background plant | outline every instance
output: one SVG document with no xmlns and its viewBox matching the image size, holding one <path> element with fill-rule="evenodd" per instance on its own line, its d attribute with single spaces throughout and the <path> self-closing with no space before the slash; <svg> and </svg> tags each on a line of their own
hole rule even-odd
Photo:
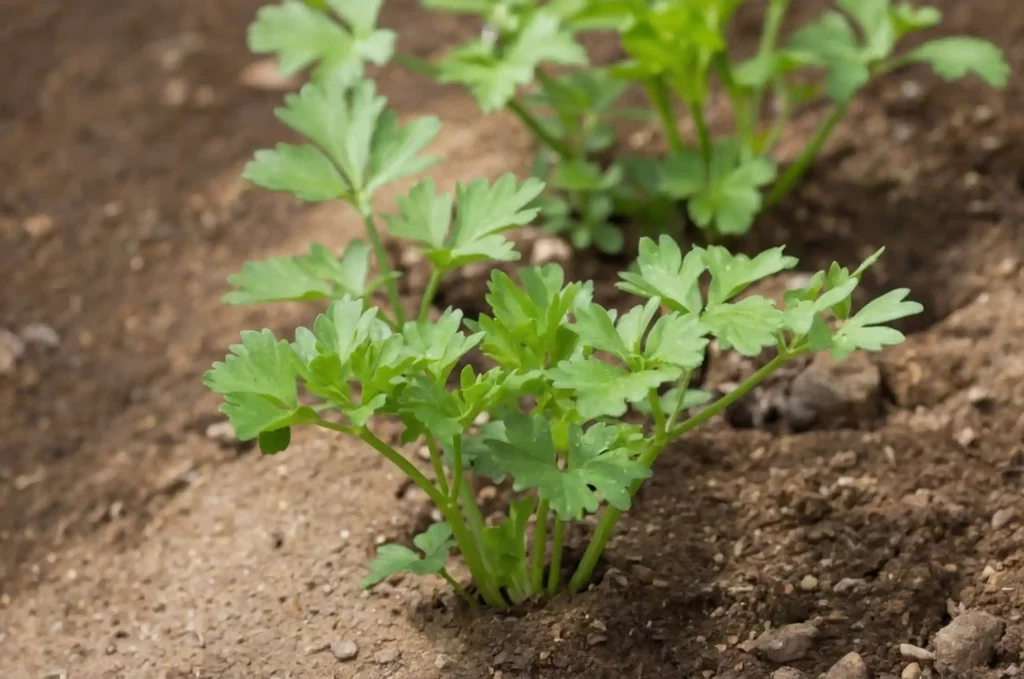
<svg viewBox="0 0 1024 679">
<path fill-rule="evenodd" d="M 568 231 L 577 247 L 594 243 L 602 250 L 616 252 L 623 246 L 614 217 L 627 218 L 659 232 L 678 233 L 682 223 L 673 206 L 684 201 L 688 221 L 703 230 L 705 239 L 748 232 L 760 210 L 781 200 L 799 182 L 847 110 L 851 100 L 869 81 L 907 64 L 922 63 L 947 80 L 975 74 L 994 87 L 1006 86 L 1009 70 L 998 47 L 973 37 L 945 37 L 908 50 L 898 50 L 902 38 L 941 23 L 938 9 L 882 0 L 837 0 L 836 5 L 780 42 L 780 34 L 791 0 L 768 0 L 759 47 L 754 57 L 740 61 L 730 51 L 725 30 L 743 0 L 421 0 L 428 9 L 475 14 L 487 25 L 483 35 L 452 50 L 442 61 L 424 68 L 442 82 L 466 85 L 484 112 L 504 109 L 514 114 L 540 143 L 545 160 L 538 165 L 550 181 L 544 209 L 553 230 Z M 621 112 L 615 105 L 630 84 L 643 88 L 667 141 L 668 153 L 660 157 L 607 157 L 613 138 L 609 125 Z M 824 100 L 832 110 L 793 163 L 779 172 L 773 153 L 799 105 Z M 607 68 L 591 69 L 576 36 L 590 30 L 614 30 L 628 58 Z M 733 134 L 715 138 L 705 118 L 715 83 L 726 93 L 732 114 Z M 677 121 L 684 110 L 696 132 L 692 140 L 683 139 Z M 808 72 L 824 75 L 819 83 L 808 85 Z"/>
<path fill-rule="evenodd" d="M 478 599 L 447 571 L 450 551 L 459 550 L 479 598 L 494 609 L 586 586 L 619 518 L 665 447 L 717 415 L 791 358 L 815 351 L 829 351 L 838 360 L 859 349 L 875 351 L 904 339 L 886 323 L 921 311 L 902 288 L 881 296 L 853 313 L 850 297 L 878 253 L 852 272 L 836 264 L 785 296 L 784 305 L 746 292 L 756 282 L 797 265 L 777 247 L 750 258 L 716 246 L 683 250 L 669 237 L 641 240 L 636 270 L 622 273 L 619 287 L 639 300 L 621 317 L 592 300 L 592 283 L 568 282 L 558 265 L 520 269 L 516 280 L 495 269 L 487 289 L 488 313 L 471 320 L 450 307 L 433 320 L 429 313 L 440 279 L 460 267 L 479 261 L 513 261 L 519 257 L 504 232 L 535 219 L 543 182 L 506 175 L 493 182 L 477 179 L 442 194 L 431 180 L 421 180 L 397 199 L 397 213 L 380 217 L 371 203 L 382 186 L 427 169 L 434 161 L 422 153 L 439 129 L 436 119 L 420 118 L 402 127 L 370 80 L 350 78 L 345 67 L 287 97 L 277 117 L 308 141 L 257 152 L 244 173 L 252 183 L 308 201 L 344 200 L 362 217 L 371 246 L 354 241 L 339 258 L 317 243 L 307 255 L 246 263 L 225 301 L 240 304 L 293 300 L 331 300 L 328 309 L 287 341 L 266 330 L 249 332 L 203 377 L 206 385 L 225 399 L 222 407 L 241 440 L 257 439 L 264 454 L 286 450 L 293 426 L 312 425 L 363 440 L 421 488 L 444 518 L 412 541 L 415 548 L 383 545 L 362 583 L 369 588 L 398 571 L 441 576 L 473 606 Z M 405 318 L 381 241 L 377 223 L 422 250 L 433 271 L 412 319 Z M 690 377 L 701 367 L 709 341 L 749 357 L 772 354 L 755 374 L 720 399 L 690 388 Z M 560 576 L 566 526 L 598 511 L 602 514 L 584 556 L 566 584 Z M 471 488 L 473 476 L 510 482 L 514 496 L 500 522 L 485 522 Z M 398 447 L 377 437 L 371 426 L 373 417 L 394 417 L 404 425 Z M 423 472 L 402 451 L 423 444 L 430 453 L 431 472 Z M 482 353 L 492 367 L 482 373 L 463 361 L 472 350 Z M 391 306 L 376 305 L 371 295 L 386 288 Z M 340 0 L 326 3 L 342 16 Z M 371 252 L 378 272 L 371 275 Z M 486 413 L 490 423 L 475 425 Z"/>
</svg>

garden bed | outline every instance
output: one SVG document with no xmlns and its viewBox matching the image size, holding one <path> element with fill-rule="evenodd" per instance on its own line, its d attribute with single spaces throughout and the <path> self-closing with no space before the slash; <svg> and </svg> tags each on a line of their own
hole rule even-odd
<svg viewBox="0 0 1024 679">
<path fill-rule="evenodd" d="M 991 660 L 957 676 L 1004 677 L 1024 666 L 1024 500 L 1024 267 L 1024 119 L 1019 76 L 1003 94 L 969 82 L 949 86 L 913 70 L 890 77 L 861 96 L 803 187 L 759 222 L 743 250 L 784 243 L 808 271 L 838 260 L 852 265 L 884 244 L 888 253 L 864 284 L 872 293 L 906 285 L 927 310 L 907 324 L 908 342 L 823 381 L 853 399 L 828 422 L 807 423 L 790 409 L 797 371 L 779 376 L 736 411 L 667 451 L 606 552 L 601 581 L 585 593 L 505 614 L 472 613 L 434 582 L 402 578 L 367 594 L 356 587 L 379 540 L 406 541 L 430 519 L 425 497 L 403 489 L 397 474 L 363 445 L 306 430 L 285 455 L 266 459 L 227 438 L 198 377 L 244 327 L 289 328 L 312 319 L 309 308 L 227 309 L 216 300 L 243 260 L 299 250 L 312 239 L 337 247 L 359 231 L 345 208 L 300 209 L 290 198 L 247 191 L 236 175 L 251 151 L 278 138 L 269 110 L 280 96 L 241 85 L 244 28 L 259 3 L 104 2 L 93 8 L 14 0 L 0 9 L 0 45 L 19 58 L 14 80 L 0 96 L 0 170 L 13 179 L 0 194 L 0 270 L 9 272 L 0 302 L 0 328 L 46 323 L 60 335 L 56 347 L 33 341 L 0 381 L 0 668 L 17 679 L 64 669 L 69 677 L 317 677 L 404 678 L 719 677 L 762 679 L 786 663 L 812 677 L 857 651 L 875 677 L 897 676 L 913 661 L 928 673 L 932 662 L 900 656 L 900 643 L 923 647 L 962 610 L 982 609 L 1006 622 Z M 438 182 L 526 168 L 529 148 L 515 125 L 503 117 L 480 118 L 468 97 L 389 68 L 380 85 L 402 114 L 437 113 L 444 121 Z M 1015 74 L 1024 70 L 1024 7 L 1014 0 L 941 4 L 947 31 L 983 35 L 1006 49 Z M 471 27 L 435 17 L 427 34 L 411 2 L 389 2 L 384 22 L 402 32 L 405 48 L 426 56 Z M 743 643 L 766 629 L 807 622 L 818 630 L 801 657 L 776 663 Z M 577 252 L 567 267 L 609 289 L 611 266 Z M 706 386 L 743 378 L 752 366 L 713 360 Z M 789 148 L 818 121 L 808 110 L 783 146 Z M 482 287 L 471 279 L 449 287 L 471 299 Z M 54 50 L 30 49 L 46 36 Z"/>
</svg>

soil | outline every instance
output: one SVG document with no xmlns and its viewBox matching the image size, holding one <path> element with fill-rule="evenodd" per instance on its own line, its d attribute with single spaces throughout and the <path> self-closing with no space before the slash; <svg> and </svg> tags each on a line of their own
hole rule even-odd
<svg viewBox="0 0 1024 679">
<path fill-rule="evenodd" d="M 856 650 L 876 677 L 897 677 L 906 665 L 899 644 L 927 646 L 933 634 L 964 609 L 980 609 L 1001 617 L 1007 628 L 991 660 L 969 676 L 1012 677 L 1024 661 L 1024 500 L 1024 174 L 1024 88 L 1018 75 L 1004 93 L 971 81 L 948 85 L 916 69 L 891 76 L 863 94 L 801 189 L 760 221 L 745 250 L 781 243 L 810 270 L 837 258 L 850 265 L 884 244 L 888 252 L 864 286 L 873 292 L 907 285 L 928 313 L 906 326 L 908 342 L 861 364 L 878 377 L 872 405 L 838 421 L 796 426 L 782 409 L 774 417 L 722 417 L 666 453 L 608 549 L 602 579 L 586 592 L 512 614 L 470 613 L 434 581 L 399 580 L 364 594 L 356 586 L 377 542 L 408 539 L 429 509 L 373 451 L 313 431 L 301 432 L 287 454 L 268 459 L 217 435 L 216 399 L 203 391 L 198 377 L 246 327 L 290 328 L 309 321 L 317 309 L 295 305 L 237 309 L 220 305 L 226 277 L 248 259 L 302 251 L 312 239 L 337 248 L 360 231 L 350 212 L 335 206 L 309 206 L 248 188 L 237 176 L 251 151 L 283 137 L 271 113 L 281 94 L 245 86 L 238 75 L 253 60 L 244 47 L 244 29 L 260 3 L 256 0 L 210 2 L 6 0 L 0 8 L 0 49 L 11 78 L 0 94 L 0 328 L 16 331 L 38 323 L 55 330 L 60 342 L 32 342 L 0 383 L 0 671 L 3 677 L 460 678 L 655 677 L 765 679 L 781 665 L 745 651 L 747 639 L 786 623 L 812 622 L 821 633 L 806 655 L 788 663 L 812 677 Z M 435 174 L 440 183 L 528 168 L 529 140 L 504 116 L 481 117 L 464 94 L 391 67 L 380 74 L 381 88 L 404 115 L 439 114 L 446 126 L 435 152 L 449 159 Z M 1024 6 L 1018 0 L 942 1 L 946 31 L 982 35 L 1005 48 L 1016 74 L 1024 70 Z M 407 50 L 426 57 L 475 27 L 450 17 L 424 18 L 409 0 L 391 0 L 384 14 Z M 569 269 L 610 289 L 609 263 L 581 254 Z M 796 369 L 760 391 L 750 404 L 792 397 Z M 824 113 L 804 112 L 784 144 L 791 156 Z M 743 375 L 752 366 L 715 360 L 707 378 L 711 386 Z M 737 41 L 753 45 L 757 27 L 750 16 L 738 23 Z M 798 9 L 809 15 L 824 3 L 806 1 Z"/>
</svg>

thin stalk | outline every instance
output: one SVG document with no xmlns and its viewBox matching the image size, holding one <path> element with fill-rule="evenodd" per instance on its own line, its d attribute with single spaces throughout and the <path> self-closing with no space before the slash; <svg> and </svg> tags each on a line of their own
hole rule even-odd
<svg viewBox="0 0 1024 679">
<path fill-rule="evenodd" d="M 655 436 L 658 438 L 662 437 L 667 433 L 666 422 L 666 416 L 660 402 L 660 397 L 656 389 L 650 389 L 648 397 L 654 421 L 655 431 Z"/>
<path fill-rule="evenodd" d="M 486 567 L 481 554 L 481 545 L 467 527 L 454 493 L 450 495 L 443 494 L 410 462 L 390 446 L 382 441 L 364 426 L 358 433 L 361 438 L 387 458 L 424 490 L 442 513 L 449 525 L 465 561 L 482 596 L 489 605 L 499 610 L 507 608 L 506 602 L 494 586 L 489 571 Z M 461 449 L 456 447 L 458 467 L 461 472 Z M 454 490 L 458 491 L 457 477 Z"/>
<path fill-rule="evenodd" d="M 710 166 L 712 154 L 712 145 L 709 131 L 704 117 L 703 104 L 694 103 L 688 104 L 697 132 L 700 149 L 706 167 Z"/>
<path fill-rule="evenodd" d="M 507 104 L 508 108 L 540 142 L 556 153 L 564 160 L 571 160 L 576 154 L 566 144 L 549 133 L 543 126 L 520 102 L 513 98 Z"/>
<path fill-rule="evenodd" d="M 650 469 L 667 444 L 676 438 L 708 421 L 751 390 L 787 361 L 802 352 L 779 354 L 734 390 L 700 412 L 670 430 L 664 443 L 655 441 L 640 457 L 639 461 Z M 613 533 L 622 511 L 608 505 L 604 511 L 586 550 L 569 583 L 569 591 L 576 592 L 582 589 L 590 580 L 597 563 Z M 630 495 L 636 494 L 643 480 L 637 480 L 630 487 Z"/>
<path fill-rule="evenodd" d="M 668 140 L 672 152 L 679 153 L 683 151 L 685 146 L 679 131 L 670 97 L 670 92 L 663 79 L 658 78 L 645 82 L 645 89 L 658 115 L 663 130 Z"/>
<path fill-rule="evenodd" d="M 531 592 L 541 592 L 544 586 L 543 579 L 545 560 L 545 552 L 547 533 L 547 526 L 549 510 L 549 504 L 547 500 L 542 500 L 539 504 L 536 514 L 537 519 L 534 536 L 531 571 Z"/>
<path fill-rule="evenodd" d="M 432 304 L 442 277 L 441 273 L 438 269 L 434 269 L 431 274 L 426 288 L 423 294 L 419 310 L 418 319 L 420 323 L 426 322 L 429 310 Z"/>
<path fill-rule="evenodd" d="M 554 597 L 557 593 L 559 583 L 562 557 L 565 522 L 556 516 L 553 523 L 552 538 L 552 556 L 547 585 L 546 594 L 549 598 Z"/>
<path fill-rule="evenodd" d="M 804 175 L 823 146 L 830 137 L 836 126 L 846 112 L 848 101 L 836 106 L 832 112 L 819 128 L 809 145 L 802 151 L 800 155 L 786 170 L 773 186 L 765 200 L 765 205 L 769 207 L 775 205 L 787 195 Z"/>
<path fill-rule="evenodd" d="M 786 92 L 784 87 L 778 87 L 775 97 L 781 100 L 782 105 L 775 120 L 774 120 L 762 142 L 759 151 L 766 154 L 770 154 L 781 137 L 790 120 L 793 110 L 792 102 Z"/>
<path fill-rule="evenodd" d="M 764 28 L 761 38 L 757 55 L 758 58 L 765 58 L 774 51 L 785 15 L 787 11 L 790 0 L 771 0 L 766 13 Z M 755 90 L 751 99 L 751 110 L 754 116 L 752 122 L 756 126 L 760 120 L 761 109 L 763 104 L 764 88 L 762 85 Z"/>
<path fill-rule="evenodd" d="M 369 206 L 361 210 L 365 226 L 375 257 L 380 275 L 387 278 L 386 287 L 387 293 L 396 321 L 396 325 L 399 329 L 404 323 L 405 319 L 396 281 L 391 276 L 392 270 Z"/>
<path fill-rule="evenodd" d="M 472 489 L 467 483 L 461 487 L 459 499 L 461 503 L 462 510 L 467 520 L 469 528 L 478 544 L 484 544 L 484 533 L 486 528 L 486 524 L 481 513 L 478 505 L 473 495 Z M 489 573 L 491 570 L 490 561 L 486 551 L 482 551 L 481 555 L 485 566 Z"/>
<path fill-rule="evenodd" d="M 426 437 L 426 442 L 437 481 L 438 486 L 445 495 L 449 495 L 449 488 L 442 460 L 441 453 L 433 436 L 428 433 Z"/>
<path fill-rule="evenodd" d="M 461 584 L 454 579 L 446 569 L 442 569 L 439 574 L 460 597 L 468 603 L 471 608 L 477 609 L 478 605 L 476 601 Z"/>
<path fill-rule="evenodd" d="M 453 445 L 452 488 L 451 497 L 457 500 L 460 496 L 460 491 L 465 481 L 464 476 L 462 449 L 462 439 L 461 435 L 456 435 L 453 439 Z"/>
<path fill-rule="evenodd" d="M 732 103 L 734 122 L 737 134 L 747 147 L 753 147 L 754 127 L 746 105 L 746 98 L 742 90 L 735 81 L 728 55 L 723 53 L 715 57 L 714 64 L 721 80 Z"/>
</svg>

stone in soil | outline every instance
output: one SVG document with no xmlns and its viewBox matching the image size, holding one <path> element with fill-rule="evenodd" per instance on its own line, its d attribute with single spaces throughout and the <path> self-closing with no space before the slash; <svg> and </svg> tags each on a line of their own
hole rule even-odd
<svg viewBox="0 0 1024 679">
<path fill-rule="evenodd" d="M 25 348 L 25 342 L 16 334 L 6 329 L 0 328 L 0 375 L 14 372 L 17 361 L 24 354 Z"/>
<path fill-rule="evenodd" d="M 356 658 L 358 654 L 358 647 L 355 642 L 347 640 L 339 640 L 331 643 L 330 648 L 331 652 L 338 660 L 343 662 L 352 660 Z"/>
<path fill-rule="evenodd" d="M 843 362 L 834 361 L 826 354 L 818 354 L 808 367 L 793 380 L 786 406 L 789 421 L 795 428 L 804 429 L 815 426 L 824 428 L 856 424 L 874 419 L 879 414 L 881 406 L 881 372 L 868 356 L 862 353 L 855 353 Z"/>
<path fill-rule="evenodd" d="M 400 651 L 394 648 L 390 648 L 379 651 L 374 654 L 374 660 L 377 664 L 382 665 L 388 664 L 396 661 L 400 656 Z"/>
<path fill-rule="evenodd" d="M 902 657 L 917 660 L 924 660 L 929 661 L 935 659 L 935 654 L 928 650 L 911 644 L 903 643 L 898 646 Z"/>
<path fill-rule="evenodd" d="M 742 650 L 753 653 L 765 659 L 778 663 L 784 663 L 799 659 L 805 656 L 812 647 L 819 634 L 817 627 L 809 623 L 797 623 L 766 631 L 755 640 L 746 643 L 740 646 Z"/>
<path fill-rule="evenodd" d="M 900 674 L 900 679 L 918 679 L 922 676 L 922 671 L 918 663 L 914 662 L 907 665 Z"/>
<path fill-rule="evenodd" d="M 788 666 L 777 669 L 771 676 L 771 679 L 805 679 L 805 675 L 797 669 Z"/>
<path fill-rule="evenodd" d="M 999 618 L 983 611 L 968 611 L 958 616 L 949 624 L 935 634 L 932 644 L 935 650 L 937 668 L 942 676 L 956 676 L 988 663 L 993 655 L 995 647 L 1002 637 L 1005 629 L 1005 623 Z"/>
<path fill-rule="evenodd" d="M 859 654 L 855 652 L 849 653 L 829 669 L 825 676 L 825 679 L 869 679 L 869 674 L 867 666 Z"/>
</svg>

